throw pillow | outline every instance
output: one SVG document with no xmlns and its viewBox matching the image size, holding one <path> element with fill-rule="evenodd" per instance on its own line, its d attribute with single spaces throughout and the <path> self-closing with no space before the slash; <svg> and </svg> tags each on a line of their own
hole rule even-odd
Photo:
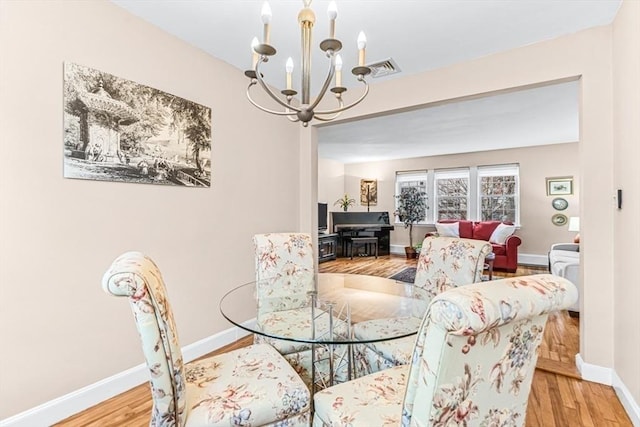
<svg viewBox="0 0 640 427">
<path fill-rule="evenodd" d="M 514 233 L 516 228 L 514 225 L 505 225 L 507 224 L 499 224 L 490 237 L 489 242 L 497 244 L 506 244 L 506 239 Z"/>
<path fill-rule="evenodd" d="M 498 221 L 483 221 L 474 223 L 473 235 L 473 239 L 479 240 L 483 240 L 488 241 L 493 233 L 497 227 L 502 222 Z"/>
<path fill-rule="evenodd" d="M 437 232 L 440 237 L 459 237 L 459 222 L 453 223 L 436 223 L 435 225 Z"/>
</svg>

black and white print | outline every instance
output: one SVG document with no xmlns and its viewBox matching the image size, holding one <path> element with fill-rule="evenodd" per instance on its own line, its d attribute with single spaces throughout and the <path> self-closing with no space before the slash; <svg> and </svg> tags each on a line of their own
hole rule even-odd
<svg viewBox="0 0 640 427">
<path fill-rule="evenodd" d="M 71 63 L 64 63 L 64 176 L 68 178 L 124 182 L 209 187 L 211 179 L 211 109 L 201 105 L 153 88 L 94 69 Z"/>
</svg>

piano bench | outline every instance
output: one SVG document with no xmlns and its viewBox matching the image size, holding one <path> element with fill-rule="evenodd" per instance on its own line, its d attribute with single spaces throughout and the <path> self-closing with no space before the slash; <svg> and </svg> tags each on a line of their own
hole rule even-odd
<svg viewBox="0 0 640 427">
<path fill-rule="evenodd" d="M 376 260 L 378 257 L 378 237 L 349 237 L 351 238 L 346 238 L 347 252 L 352 260 L 353 257 L 354 246 L 364 246 L 366 250 L 368 255 L 372 255 L 371 254 L 370 248 L 373 247 Z"/>
</svg>

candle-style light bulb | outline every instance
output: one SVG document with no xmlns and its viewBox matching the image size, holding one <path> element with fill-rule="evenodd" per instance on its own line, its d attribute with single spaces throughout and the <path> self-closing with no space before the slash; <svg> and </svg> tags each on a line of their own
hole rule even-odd
<svg viewBox="0 0 640 427">
<path fill-rule="evenodd" d="M 263 4 L 261 12 L 261 18 L 264 25 L 264 37 L 263 44 L 269 44 L 270 32 L 270 23 L 272 16 L 272 12 L 268 2 L 266 0 Z"/>
<path fill-rule="evenodd" d="M 335 86 L 337 87 L 341 87 L 342 85 L 342 70 L 343 62 L 340 55 L 338 53 L 335 58 Z"/>
<path fill-rule="evenodd" d="M 286 62 L 285 68 L 286 70 L 286 89 L 291 91 L 292 87 L 292 73 L 294 66 L 293 61 L 291 57 L 289 57 Z"/>
<path fill-rule="evenodd" d="M 259 44 L 258 38 L 254 37 L 252 40 L 251 44 L 252 58 L 252 69 L 255 69 L 258 59 L 259 55 L 255 50 L 255 49 Z"/>
<path fill-rule="evenodd" d="M 337 7 L 335 1 L 331 1 L 328 6 L 327 13 L 329 20 L 330 25 L 329 36 L 330 40 L 335 38 L 335 24 L 337 16 Z"/>
<path fill-rule="evenodd" d="M 357 41 L 357 46 L 359 50 L 359 59 L 358 63 L 360 67 L 365 65 L 365 55 L 366 41 L 367 43 L 366 37 L 363 31 L 361 31 L 358 36 Z"/>
</svg>

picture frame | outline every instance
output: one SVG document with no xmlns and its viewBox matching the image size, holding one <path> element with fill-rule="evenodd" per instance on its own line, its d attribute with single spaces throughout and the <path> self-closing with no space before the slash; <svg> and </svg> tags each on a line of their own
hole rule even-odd
<svg viewBox="0 0 640 427">
<path fill-rule="evenodd" d="M 552 223 L 557 226 L 563 226 L 567 224 L 568 223 L 568 219 L 566 215 L 558 213 L 559 214 L 554 214 L 551 219 Z"/>
<path fill-rule="evenodd" d="M 566 177 L 554 177 L 546 178 L 546 190 L 548 196 L 565 195 L 573 195 L 573 176 L 568 176 Z"/>
<path fill-rule="evenodd" d="M 552 205 L 554 209 L 560 211 L 564 210 L 568 208 L 568 203 L 566 199 L 559 197 L 557 197 L 552 200 Z"/>
<path fill-rule="evenodd" d="M 152 87 L 72 62 L 64 62 L 63 83 L 63 145 L 64 149 L 63 178 L 142 184 L 177 186 L 191 188 L 209 188 L 211 184 L 211 142 L 212 115 L 211 108 Z"/>
<path fill-rule="evenodd" d="M 377 206 L 377 180 L 373 179 L 361 179 L 360 184 L 360 204 L 363 206 Z"/>
</svg>

